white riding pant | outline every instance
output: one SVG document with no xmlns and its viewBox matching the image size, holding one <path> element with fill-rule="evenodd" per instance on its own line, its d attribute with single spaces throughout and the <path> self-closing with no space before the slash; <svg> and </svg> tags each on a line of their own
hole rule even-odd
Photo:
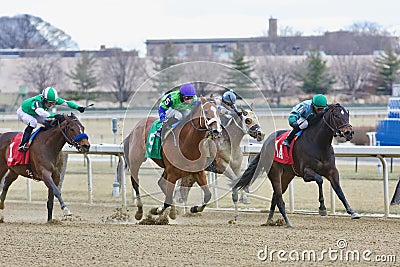
<svg viewBox="0 0 400 267">
<path fill-rule="evenodd" d="M 301 117 L 297 120 L 297 124 L 299 125 L 299 128 L 303 130 L 304 129 L 308 127 L 308 121 L 305 119 L 307 118 Z"/>
<path fill-rule="evenodd" d="M 178 120 L 179 120 L 183 119 L 181 118 L 187 115 L 188 113 L 189 115 L 190 110 L 183 110 L 181 111 L 171 108 L 168 110 L 167 110 L 166 114 L 166 118 L 170 118 L 174 117 Z"/>
<path fill-rule="evenodd" d="M 24 112 L 21 107 L 17 110 L 17 115 L 19 120 L 25 124 L 30 126 L 36 129 L 37 123 L 44 124 L 46 120 L 46 118 L 41 117 L 38 115 L 31 115 Z"/>
</svg>

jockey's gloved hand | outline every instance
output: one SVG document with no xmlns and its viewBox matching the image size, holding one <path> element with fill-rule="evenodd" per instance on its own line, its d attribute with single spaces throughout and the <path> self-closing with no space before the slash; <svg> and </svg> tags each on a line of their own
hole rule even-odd
<svg viewBox="0 0 400 267">
<path fill-rule="evenodd" d="M 77 110 L 81 113 L 83 113 L 85 111 L 85 107 L 78 107 Z"/>
<path fill-rule="evenodd" d="M 60 114 L 55 114 L 54 117 L 57 121 L 61 122 L 65 120 L 64 116 Z"/>
</svg>

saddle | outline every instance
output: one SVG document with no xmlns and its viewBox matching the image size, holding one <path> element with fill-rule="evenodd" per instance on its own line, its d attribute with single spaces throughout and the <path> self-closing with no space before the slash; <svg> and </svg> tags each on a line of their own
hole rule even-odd
<svg viewBox="0 0 400 267">
<path fill-rule="evenodd" d="M 276 138 L 275 140 L 274 161 L 284 164 L 293 165 L 294 161 L 292 155 L 293 148 L 295 143 L 300 136 L 302 132 L 302 129 L 300 132 L 296 133 L 295 137 L 292 141 L 290 146 L 290 150 L 285 146 L 282 144 L 283 142 L 289 134 L 291 130 L 288 130 L 281 135 Z"/>
</svg>

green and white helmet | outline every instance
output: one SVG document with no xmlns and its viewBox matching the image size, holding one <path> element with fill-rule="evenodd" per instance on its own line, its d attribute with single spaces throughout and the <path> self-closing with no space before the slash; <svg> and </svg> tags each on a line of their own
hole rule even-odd
<svg viewBox="0 0 400 267">
<path fill-rule="evenodd" d="M 56 90 L 52 87 L 46 87 L 42 92 L 42 99 L 46 101 L 51 103 L 56 102 L 58 98 L 58 94 Z"/>
</svg>

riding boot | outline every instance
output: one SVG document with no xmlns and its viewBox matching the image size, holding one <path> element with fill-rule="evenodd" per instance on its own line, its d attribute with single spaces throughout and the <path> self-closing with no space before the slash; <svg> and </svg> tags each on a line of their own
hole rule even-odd
<svg viewBox="0 0 400 267">
<path fill-rule="evenodd" d="M 19 146 L 18 151 L 22 152 L 27 151 L 28 148 L 27 145 L 26 145 L 29 140 L 29 139 L 34 128 L 29 125 L 28 125 L 25 130 Z"/>
<path fill-rule="evenodd" d="M 159 137 L 160 138 L 161 138 L 161 134 L 163 126 L 162 128 L 162 126 L 158 129 L 157 130 L 155 134 L 155 136 Z"/>
<path fill-rule="evenodd" d="M 290 145 L 295 136 L 300 130 L 300 128 L 296 127 L 297 128 L 293 128 L 292 130 L 283 142 L 282 144 L 287 147 L 290 148 Z"/>
</svg>

